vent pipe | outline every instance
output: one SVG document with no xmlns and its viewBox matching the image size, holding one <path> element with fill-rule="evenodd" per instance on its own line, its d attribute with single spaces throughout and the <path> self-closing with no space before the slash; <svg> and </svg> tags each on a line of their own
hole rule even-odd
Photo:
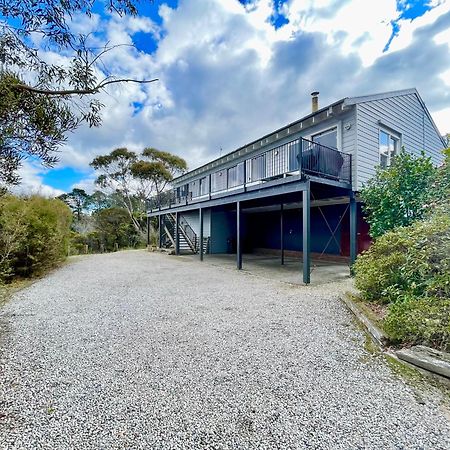
<svg viewBox="0 0 450 450">
<path fill-rule="evenodd" d="M 318 111 L 319 107 L 319 103 L 318 99 L 319 93 L 318 91 L 315 91 L 311 93 L 312 99 L 312 111 L 313 113 L 317 111 Z"/>
</svg>

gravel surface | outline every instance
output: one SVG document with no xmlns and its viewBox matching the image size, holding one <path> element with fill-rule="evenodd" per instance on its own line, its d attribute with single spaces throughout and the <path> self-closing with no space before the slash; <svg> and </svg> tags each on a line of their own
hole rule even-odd
<svg viewBox="0 0 450 450">
<path fill-rule="evenodd" d="M 17 294 L 0 311 L 0 448 L 9 449 L 309 449 L 450 449 L 450 424 L 437 400 L 419 398 L 411 385 L 393 373 L 382 356 L 373 355 L 364 348 L 365 337 L 336 296 L 336 287 L 312 288 L 290 285 L 182 258 L 139 251 L 81 257 Z"/>
</svg>

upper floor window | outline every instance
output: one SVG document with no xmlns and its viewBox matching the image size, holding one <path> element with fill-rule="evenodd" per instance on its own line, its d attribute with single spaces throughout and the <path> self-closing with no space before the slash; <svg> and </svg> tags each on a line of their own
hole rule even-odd
<svg viewBox="0 0 450 450">
<path fill-rule="evenodd" d="M 312 141 L 324 146 L 332 148 L 337 150 L 337 127 L 332 128 L 314 135 L 311 138 Z"/>
<path fill-rule="evenodd" d="M 383 168 L 387 168 L 391 163 L 392 159 L 398 152 L 399 142 L 399 138 L 388 132 L 384 130 L 380 130 L 379 137 L 380 166 Z"/>
</svg>

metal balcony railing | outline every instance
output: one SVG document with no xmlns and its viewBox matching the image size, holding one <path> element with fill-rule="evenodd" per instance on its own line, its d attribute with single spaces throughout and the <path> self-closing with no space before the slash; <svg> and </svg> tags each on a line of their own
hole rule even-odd
<svg viewBox="0 0 450 450">
<path fill-rule="evenodd" d="M 237 188 L 259 183 L 282 177 L 286 175 L 304 174 L 351 184 L 352 159 L 351 155 L 306 139 L 299 138 L 247 159 L 233 166 L 221 169 L 186 184 L 173 190 L 164 192 L 148 201 L 148 210 L 167 208 L 182 204 L 186 204 L 191 201 L 208 197 L 220 193 L 232 192 Z"/>
</svg>

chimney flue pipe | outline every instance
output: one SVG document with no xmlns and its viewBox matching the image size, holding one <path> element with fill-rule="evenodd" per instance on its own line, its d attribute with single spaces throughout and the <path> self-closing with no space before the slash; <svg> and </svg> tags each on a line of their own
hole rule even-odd
<svg viewBox="0 0 450 450">
<path fill-rule="evenodd" d="M 312 99 L 312 111 L 313 113 L 317 111 L 319 108 L 319 103 L 318 99 L 319 93 L 318 91 L 315 91 L 311 93 Z"/>
</svg>

